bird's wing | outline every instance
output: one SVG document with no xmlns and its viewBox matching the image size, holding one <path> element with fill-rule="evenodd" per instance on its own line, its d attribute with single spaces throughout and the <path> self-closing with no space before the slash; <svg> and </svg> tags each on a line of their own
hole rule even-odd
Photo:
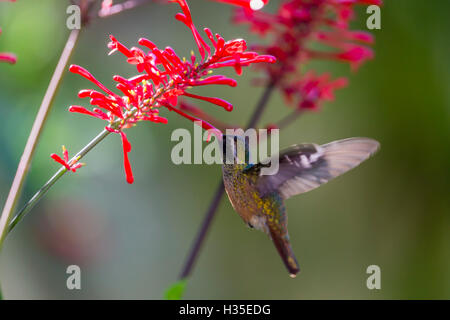
<svg viewBox="0 0 450 320">
<path fill-rule="evenodd" d="M 305 144 L 295 145 L 282 151 L 279 155 L 279 172 L 273 175 L 261 175 L 257 181 L 256 186 L 261 196 L 265 196 L 275 191 L 279 192 L 284 199 L 290 198 L 292 196 L 312 190 L 355 167 L 375 153 L 379 147 L 379 143 L 373 139 L 365 138 L 350 138 L 332 142 L 321 146 L 314 144 Z M 260 174 L 261 168 L 270 165 L 258 164 L 244 169 Z"/>
</svg>

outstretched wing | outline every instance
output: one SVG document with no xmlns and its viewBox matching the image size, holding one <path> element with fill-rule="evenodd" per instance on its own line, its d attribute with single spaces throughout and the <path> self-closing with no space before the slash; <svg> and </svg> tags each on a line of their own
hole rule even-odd
<svg viewBox="0 0 450 320">
<path fill-rule="evenodd" d="M 373 139 L 365 138 L 350 138 L 332 142 L 321 146 L 314 144 L 305 144 L 295 145 L 281 152 L 279 156 L 279 171 L 274 175 L 261 175 L 258 180 L 256 186 L 262 197 L 276 191 L 278 191 L 284 199 L 312 190 L 357 166 L 376 152 L 379 147 L 379 143 Z M 264 165 L 258 164 L 246 170 L 254 170 L 259 172 Z"/>
</svg>

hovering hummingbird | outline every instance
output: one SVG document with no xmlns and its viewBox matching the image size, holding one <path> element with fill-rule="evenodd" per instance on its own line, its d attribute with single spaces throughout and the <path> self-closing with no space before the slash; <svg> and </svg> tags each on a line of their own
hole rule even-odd
<svg viewBox="0 0 450 320">
<path fill-rule="evenodd" d="M 268 162 L 264 161 L 256 164 L 248 164 L 249 150 L 247 141 L 242 142 L 242 137 L 229 135 L 223 135 L 223 163 L 222 167 L 224 184 L 228 197 L 234 209 L 249 227 L 263 231 L 271 238 L 291 277 L 295 277 L 300 270 L 298 263 L 290 244 L 287 226 L 287 215 L 284 201 L 292 196 L 310 191 L 355 167 L 375 153 L 379 147 L 379 143 L 373 139 L 365 138 L 350 138 L 336 141 L 320 146 L 316 144 L 304 144 L 294 145 L 278 153 L 279 161 L 279 171 L 273 175 L 261 175 L 262 168 L 270 166 Z M 244 153 L 239 153 L 239 145 L 245 148 Z M 224 161 L 230 159 L 235 161 Z"/>
</svg>

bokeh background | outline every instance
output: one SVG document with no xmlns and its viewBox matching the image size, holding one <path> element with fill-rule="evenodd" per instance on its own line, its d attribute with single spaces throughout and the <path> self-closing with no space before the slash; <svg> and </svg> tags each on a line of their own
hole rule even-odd
<svg viewBox="0 0 450 320">
<path fill-rule="evenodd" d="M 197 265 L 186 289 L 186 298 L 204 299 L 367 299 L 450 298 L 450 82 L 449 1 L 386 0 L 381 15 L 383 29 L 376 31 L 376 58 L 362 67 L 357 73 L 351 73 L 347 66 L 324 62 L 314 64 L 315 69 L 349 76 L 350 86 L 337 92 L 336 100 L 324 105 L 321 111 L 307 114 L 281 133 L 281 147 L 301 142 L 321 143 L 352 136 L 366 136 L 378 139 L 382 147 L 379 153 L 356 170 L 312 192 L 291 199 L 287 202 L 291 239 L 303 272 L 294 280 L 289 278 L 272 244 L 263 233 L 248 229 L 224 197 Z M 134 149 L 130 155 L 136 180 L 133 185 L 126 184 L 122 166 L 122 149 L 119 136 L 111 135 L 84 159 L 88 165 L 77 173 L 65 175 L 9 237 L 0 258 L 0 277 L 5 298 L 118 299 L 159 299 L 177 276 L 220 178 L 220 167 L 216 165 L 173 165 L 170 159 L 172 129 L 183 127 L 192 130 L 191 122 L 169 113 L 169 125 L 143 123 L 127 132 Z M 0 64 L 0 203 L 4 202 L 33 121 L 68 33 L 65 25 L 67 1 L 58 0 L 21 0 L 14 4 L 0 2 L 0 51 L 14 51 L 19 59 L 16 66 Z M 172 18 L 178 7 L 154 3 L 107 19 L 94 21 L 83 33 L 71 62 L 84 66 L 110 87 L 114 73 L 129 76 L 135 72 L 120 55 L 107 56 L 108 35 L 112 34 L 130 47 L 143 35 L 163 47 L 169 45 L 181 54 L 188 55 L 195 45 L 187 29 Z M 79 89 L 92 87 L 88 81 L 68 72 L 58 94 L 31 168 L 21 202 L 29 198 L 59 167 L 48 156 L 64 145 L 74 154 L 102 129 L 102 121 L 67 112 L 68 105 L 87 103 L 76 98 Z M 231 114 L 206 104 L 201 106 L 229 122 L 244 125 L 263 89 L 251 86 L 256 71 L 246 70 L 237 88 L 209 88 L 208 95 L 223 97 L 236 105 Z M 244 27 L 230 24 L 231 7 L 204 0 L 192 0 L 191 7 L 197 26 L 208 26 L 226 38 L 244 37 L 251 43 L 258 40 Z M 82 291 L 69 291 L 66 287 L 66 267 L 72 263 L 82 267 Z M 290 112 L 277 93 L 272 98 L 262 123 L 281 118 Z M 382 289 L 370 291 L 366 286 L 366 268 L 373 263 L 381 267 Z M 366 8 L 360 8 L 355 27 L 365 29 Z M 268 11 L 277 6 L 277 0 L 271 0 Z"/>
</svg>

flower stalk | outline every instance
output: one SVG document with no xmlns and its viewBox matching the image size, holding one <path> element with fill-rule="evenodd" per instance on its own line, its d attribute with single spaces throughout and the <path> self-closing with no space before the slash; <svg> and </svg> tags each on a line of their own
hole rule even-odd
<svg viewBox="0 0 450 320">
<path fill-rule="evenodd" d="M 7 233 L 9 233 L 37 203 L 48 191 L 65 173 L 69 171 L 65 166 L 62 166 L 32 197 L 24 206 L 12 220 L 8 226 Z M 112 132 L 104 129 L 72 158 L 68 163 L 73 163 L 80 160 L 99 143 L 109 135 Z"/>
<path fill-rule="evenodd" d="M 20 196 L 24 182 L 34 154 L 36 146 L 40 137 L 49 113 L 57 91 L 61 82 L 63 74 L 79 38 L 80 30 L 72 30 L 68 38 L 46 92 L 33 125 L 17 169 L 16 174 L 2 212 L 0 219 L 0 249 L 7 234 L 8 227 L 18 200 Z"/>
</svg>

